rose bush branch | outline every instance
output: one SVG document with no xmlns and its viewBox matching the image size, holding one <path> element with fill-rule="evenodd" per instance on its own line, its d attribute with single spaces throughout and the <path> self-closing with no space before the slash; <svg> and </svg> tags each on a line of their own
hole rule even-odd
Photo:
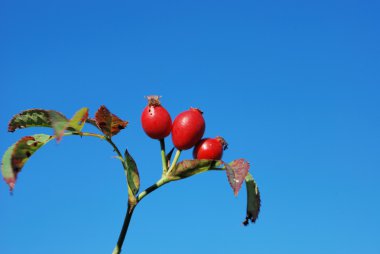
<svg viewBox="0 0 380 254">
<path fill-rule="evenodd" d="M 225 171 L 230 186 L 236 196 L 244 183 L 247 191 L 247 204 L 246 217 L 242 224 L 247 225 L 251 222 L 255 222 L 259 214 L 261 202 L 259 190 L 255 181 L 249 171 L 250 165 L 245 159 L 238 159 L 226 164 L 222 159 L 224 151 L 227 147 L 227 143 L 222 137 L 210 138 L 202 138 L 205 132 L 205 121 L 203 117 L 203 112 L 198 109 L 192 108 L 181 113 L 172 121 L 169 113 L 161 104 L 159 96 L 147 96 L 148 104 L 144 109 L 141 116 L 142 128 L 149 137 L 159 141 L 162 166 L 162 177 L 154 184 L 140 192 L 140 177 L 136 162 L 126 148 L 123 155 L 121 150 L 111 139 L 127 126 L 128 122 L 111 113 L 105 106 L 101 106 L 95 114 L 94 118 L 89 117 L 88 108 L 81 108 L 70 119 L 55 110 L 33 109 L 23 111 L 12 118 L 8 125 L 8 131 L 13 132 L 18 129 L 33 127 L 47 127 L 53 129 L 54 134 L 38 134 L 23 137 L 7 149 L 3 156 L 1 170 L 4 179 L 9 186 L 11 192 L 14 190 L 18 175 L 31 156 L 40 148 L 55 138 L 59 143 L 63 137 L 74 135 L 84 137 L 95 137 L 108 142 L 112 147 L 121 163 L 126 176 L 126 181 L 128 192 L 128 202 L 124 220 L 113 254 L 121 253 L 131 219 L 137 205 L 148 195 L 169 182 L 181 180 L 211 170 Z M 193 148 L 193 159 L 179 160 L 182 151 L 187 150 Z M 99 130 L 101 134 L 81 131 L 86 123 L 95 127 Z M 174 147 L 166 154 L 165 140 L 170 134 Z M 176 150 L 173 160 L 171 160 L 174 150 Z"/>
</svg>

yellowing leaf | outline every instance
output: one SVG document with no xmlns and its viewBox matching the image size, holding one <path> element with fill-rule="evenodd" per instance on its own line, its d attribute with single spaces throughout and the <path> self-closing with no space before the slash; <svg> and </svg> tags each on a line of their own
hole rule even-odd
<svg viewBox="0 0 380 254">
<path fill-rule="evenodd" d="M 2 160 L 2 171 L 3 177 L 9 186 L 11 191 L 12 191 L 16 182 L 18 173 L 20 172 L 25 164 L 32 155 L 41 147 L 55 137 L 43 134 L 36 134 L 38 135 L 28 136 L 24 137 L 17 142 L 9 148 L 5 153 Z"/>
<path fill-rule="evenodd" d="M 88 117 L 88 113 L 89 109 L 85 107 L 76 112 L 75 114 L 71 119 L 69 123 L 69 127 L 73 128 L 75 130 L 80 132 L 85 124 Z"/>
</svg>

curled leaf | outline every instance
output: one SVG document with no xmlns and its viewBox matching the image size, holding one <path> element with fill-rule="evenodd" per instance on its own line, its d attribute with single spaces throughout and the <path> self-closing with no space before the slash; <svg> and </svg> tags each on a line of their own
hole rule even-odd
<svg viewBox="0 0 380 254">
<path fill-rule="evenodd" d="M 16 182 L 18 173 L 20 172 L 25 164 L 32 155 L 41 147 L 52 139 L 54 138 L 50 135 L 40 134 L 24 137 L 10 147 L 8 149 L 5 153 L 2 160 L 2 171 L 3 177 L 6 182 L 9 186 L 11 191 L 12 191 Z"/>
<path fill-rule="evenodd" d="M 241 188 L 244 180 L 248 173 L 249 168 L 250 166 L 248 162 L 246 160 L 242 159 L 237 159 L 239 160 L 235 160 L 228 164 L 224 164 L 225 166 L 228 180 L 234 192 L 235 197 L 236 196 Z"/>
<path fill-rule="evenodd" d="M 218 166 L 222 165 L 222 161 L 216 160 L 210 160 L 203 159 L 199 160 L 184 160 L 179 163 L 176 166 L 170 173 L 170 177 L 174 180 L 177 180 L 189 177 L 193 175 L 217 168 Z"/>
<path fill-rule="evenodd" d="M 95 115 L 95 121 L 97 126 L 106 136 L 111 137 L 117 134 L 123 129 L 127 126 L 128 122 L 122 120 L 118 117 L 110 112 L 103 104 L 98 110 Z"/>
<path fill-rule="evenodd" d="M 245 179 L 247 192 L 247 212 L 245 220 L 243 221 L 243 225 L 248 226 L 250 220 L 254 224 L 257 219 L 260 211 L 261 203 L 260 193 L 256 183 L 252 175 L 248 173 L 248 174 Z"/>
<path fill-rule="evenodd" d="M 8 130 L 9 132 L 13 132 L 17 129 L 25 128 L 30 127 L 52 127 L 49 112 L 52 112 L 52 110 L 34 109 L 30 109 L 21 112 L 17 115 L 13 116 L 8 125 Z M 55 111 L 53 111 L 59 114 L 61 114 Z"/>
<path fill-rule="evenodd" d="M 128 186 L 132 191 L 133 195 L 135 195 L 138 193 L 140 186 L 140 179 L 138 169 L 136 163 L 133 158 L 129 153 L 127 149 L 125 151 L 125 167 L 127 172 L 127 176 Z"/>
</svg>

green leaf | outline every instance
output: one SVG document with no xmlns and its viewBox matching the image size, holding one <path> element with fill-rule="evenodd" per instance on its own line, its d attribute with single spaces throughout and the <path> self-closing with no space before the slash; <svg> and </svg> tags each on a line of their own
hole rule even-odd
<svg viewBox="0 0 380 254">
<path fill-rule="evenodd" d="M 82 108 L 75 113 L 73 117 L 69 120 L 63 115 L 58 112 L 49 110 L 49 116 L 52 126 L 53 127 L 55 131 L 55 135 L 58 142 L 60 141 L 65 131 L 65 130 L 69 130 L 77 132 L 81 132 L 82 129 L 88 117 L 88 108 Z"/>
<path fill-rule="evenodd" d="M 98 110 L 95 115 L 95 119 L 97 127 L 108 137 L 111 137 L 117 134 L 123 129 L 127 126 L 128 122 L 120 119 L 120 118 L 113 114 L 103 105 L 98 109 Z M 91 119 L 89 122 L 92 123 Z"/>
<path fill-rule="evenodd" d="M 127 172 L 127 179 L 129 188 L 132 190 L 133 195 L 135 195 L 138 193 L 140 186 L 140 179 L 138 169 L 136 163 L 133 158 L 129 153 L 127 149 L 125 151 L 125 165 Z"/>
<path fill-rule="evenodd" d="M 23 111 L 22 112 L 14 116 L 13 117 L 10 121 L 8 125 L 8 130 L 9 132 L 13 132 L 17 129 L 25 128 L 30 127 L 52 127 L 52 126 L 49 113 L 53 110 L 47 111 L 49 110 L 37 109 L 31 109 Z M 55 111 L 53 111 L 59 114 L 61 114 Z"/>
<path fill-rule="evenodd" d="M 30 157 L 41 147 L 55 137 L 44 134 L 36 134 L 38 135 L 28 136 L 24 137 L 17 142 L 9 148 L 5 153 L 2 160 L 2 172 L 4 179 L 9 186 L 11 191 L 12 191 L 15 185 L 17 178 L 18 173 L 20 173 L 23 167 Z"/>
<path fill-rule="evenodd" d="M 11 158 L 15 145 L 14 143 L 13 145 L 8 148 L 4 154 L 2 160 L 1 169 L 3 177 L 3 178 L 9 186 L 11 192 L 13 189 L 16 181 L 16 177 L 15 174 L 12 169 L 11 162 Z"/>
<path fill-rule="evenodd" d="M 223 162 L 219 160 L 207 160 L 203 159 L 201 160 L 184 160 L 179 163 L 176 166 L 172 171 L 169 176 L 170 176 L 172 180 L 177 180 L 189 177 L 193 175 L 201 173 L 210 170 L 215 169 L 219 166 L 223 164 Z"/>
<path fill-rule="evenodd" d="M 247 213 L 246 218 L 243 222 L 243 225 L 248 226 L 250 220 L 254 224 L 257 219 L 260 211 L 261 203 L 260 193 L 257 185 L 253 177 L 250 173 L 248 173 L 245 179 L 247 192 Z"/>
<path fill-rule="evenodd" d="M 53 130 L 54 128 L 55 136 L 57 137 L 57 141 L 58 143 L 61 139 L 67 126 L 68 126 L 69 120 L 63 115 L 58 112 L 49 110 L 49 116 L 52 124 Z"/>
<path fill-rule="evenodd" d="M 242 159 L 238 159 L 233 161 L 228 164 L 225 164 L 226 171 L 228 180 L 232 189 L 233 189 L 235 197 L 238 193 L 241 188 L 241 187 L 246 176 L 247 176 L 250 165 L 249 164 L 246 160 Z"/>
</svg>

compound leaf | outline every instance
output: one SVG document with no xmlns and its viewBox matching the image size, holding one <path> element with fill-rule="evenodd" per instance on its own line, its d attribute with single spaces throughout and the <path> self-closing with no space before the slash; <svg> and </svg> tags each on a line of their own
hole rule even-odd
<svg viewBox="0 0 380 254">
<path fill-rule="evenodd" d="M 129 153 L 127 149 L 125 151 L 125 166 L 127 173 L 127 179 L 129 188 L 132 190 L 133 195 L 135 195 L 138 193 L 140 186 L 140 179 L 138 169 L 136 163 L 133 158 Z"/>
<path fill-rule="evenodd" d="M 30 157 L 41 147 L 55 137 L 44 134 L 36 134 L 38 135 L 28 136 L 24 137 L 10 147 L 8 149 L 5 153 L 2 160 L 2 172 L 4 179 L 9 186 L 11 191 L 12 191 L 16 182 L 18 173 L 20 173 L 23 167 Z"/>
<path fill-rule="evenodd" d="M 98 127 L 107 137 L 111 137 L 117 134 L 123 129 L 127 126 L 128 122 L 120 119 L 120 118 L 113 114 L 103 105 L 98 109 L 98 110 L 95 115 L 95 120 Z"/>
<path fill-rule="evenodd" d="M 232 187 L 235 196 L 237 195 L 241 187 L 246 176 L 247 176 L 250 165 L 249 164 L 246 160 L 242 159 L 237 159 L 228 164 L 225 164 L 226 174 L 227 172 L 227 177 L 231 187 Z"/>
<path fill-rule="evenodd" d="M 248 173 L 245 179 L 247 192 L 247 213 L 246 218 L 243 222 L 243 225 L 248 226 L 250 220 L 254 224 L 257 219 L 260 211 L 261 203 L 260 193 L 256 183 L 253 177 L 250 173 Z"/>
</svg>

